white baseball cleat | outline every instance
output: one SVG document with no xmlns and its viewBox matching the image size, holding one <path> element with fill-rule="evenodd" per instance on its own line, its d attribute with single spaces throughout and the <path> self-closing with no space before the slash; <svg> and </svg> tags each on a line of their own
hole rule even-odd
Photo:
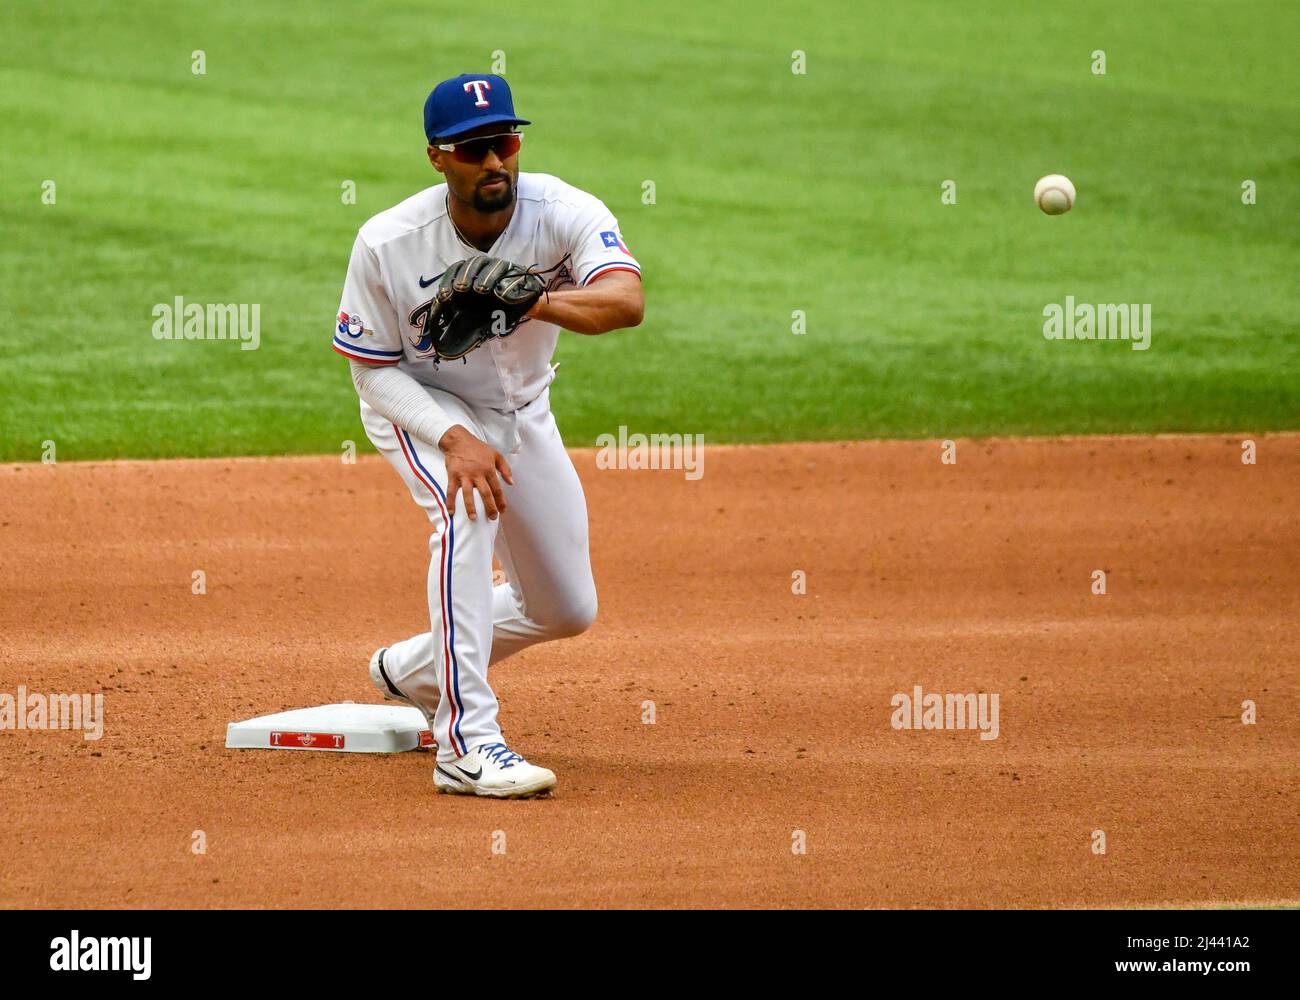
<svg viewBox="0 0 1300 1000">
<path fill-rule="evenodd" d="M 393 683 L 385 670 L 384 657 L 388 647 L 379 648 L 372 656 L 369 665 L 369 673 L 372 683 L 383 696 L 385 700 L 399 702 L 409 705 L 414 705 Z"/>
<path fill-rule="evenodd" d="M 436 764 L 433 777 L 435 786 L 439 792 L 501 798 L 527 798 L 548 793 L 556 783 L 556 776 L 550 770 L 530 764 L 521 756 L 509 750 L 505 743 L 493 743 L 478 746 L 456 761 Z"/>
</svg>

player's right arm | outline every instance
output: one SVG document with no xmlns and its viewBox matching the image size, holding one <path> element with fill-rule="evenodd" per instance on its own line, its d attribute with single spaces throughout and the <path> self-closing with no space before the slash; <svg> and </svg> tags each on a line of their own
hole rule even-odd
<svg viewBox="0 0 1300 1000">
<path fill-rule="evenodd" d="M 498 473 L 512 486 L 514 482 L 506 459 L 447 414 L 418 381 L 398 367 L 403 355 L 398 316 L 385 287 L 375 254 L 359 234 L 352 251 L 332 346 L 335 351 L 349 359 L 353 384 L 360 398 L 383 417 L 422 440 L 436 445 L 443 451 L 448 474 L 447 493 L 449 512 L 455 514 L 458 495 L 464 491 L 467 515 L 473 520 L 477 516 L 471 493 L 479 491 L 490 520 L 507 508 Z"/>
</svg>

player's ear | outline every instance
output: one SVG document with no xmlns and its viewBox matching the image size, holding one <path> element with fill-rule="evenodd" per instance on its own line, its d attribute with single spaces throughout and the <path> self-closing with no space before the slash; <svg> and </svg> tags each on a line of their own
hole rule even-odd
<svg viewBox="0 0 1300 1000">
<path fill-rule="evenodd" d="M 441 160 L 443 153 L 430 144 L 427 148 L 427 155 L 432 166 L 440 173 L 444 172 Z"/>
</svg>

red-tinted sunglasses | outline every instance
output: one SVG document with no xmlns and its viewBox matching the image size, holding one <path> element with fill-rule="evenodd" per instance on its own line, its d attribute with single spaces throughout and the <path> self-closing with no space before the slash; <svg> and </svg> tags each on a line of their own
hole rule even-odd
<svg viewBox="0 0 1300 1000">
<path fill-rule="evenodd" d="M 465 140 L 460 142 L 446 144 L 436 143 L 435 148 L 450 153 L 457 161 L 465 163 L 481 163 L 491 150 L 503 161 L 518 153 L 524 134 L 517 132 L 511 132 Z"/>
</svg>

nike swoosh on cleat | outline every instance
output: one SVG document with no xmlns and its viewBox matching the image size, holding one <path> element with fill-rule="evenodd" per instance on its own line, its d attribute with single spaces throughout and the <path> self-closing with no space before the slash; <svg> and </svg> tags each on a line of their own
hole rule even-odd
<svg viewBox="0 0 1300 1000">
<path fill-rule="evenodd" d="M 436 765 L 435 770 L 451 780 L 459 783 L 463 780 L 456 775 L 452 774 L 445 769 L 440 766 L 442 765 Z"/>
<path fill-rule="evenodd" d="M 472 780 L 478 780 L 482 776 L 483 771 L 481 766 L 476 772 L 471 772 L 457 765 L 456 764 L 456 769 Z"/>
</svg>

